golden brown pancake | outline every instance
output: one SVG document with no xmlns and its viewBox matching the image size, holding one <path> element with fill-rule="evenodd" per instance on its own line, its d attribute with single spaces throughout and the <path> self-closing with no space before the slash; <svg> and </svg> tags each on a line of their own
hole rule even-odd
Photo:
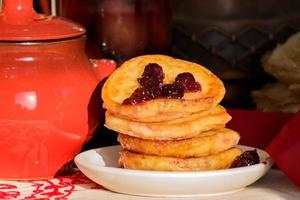
<svg viewBox="0 0 300 200">
<path fill-rule="evenodd" d="M 178 140 L 169 140 L 165 141 L 159 140 L 147 140 L 134 137 L 123 134 L 119 134 L 118 140 L 124 149 L 141 154 L 172 157 L 184 158 L 197 157 L 201 157 L 219 153 L 226 150 L 231 148 L 237 144 L 240 138 L 239 134 L 233 130 L 224 128 L 225 129 L 215 130 L 209 131 L 204 133 L 200 136 L 188 139 Z"/>
<path fill-rule="evenodd" d="M 206 68 L 198 64 L 162 55 L 146 55 L 142 56 L 136 57 L 125 62 L 116 70 L 112 73 L 105 83 L 102 92 L 102 98 L 104 102 L 104 107 L 111 113 L 121 118 L 143 122 L 157 122 L 170 120 L 186 116 L 192 113 L 196 113 L 205 110 L 210 109 L 218 104 L 224 96 L 225 92 L 224 86 L 221 80 L 218 78 Z M 142 74 L 146 65 L 150 63 L 157 63 L 162 67 L 165 75 L 164 84 L 173 83 L 176 76 L 181 73 L 185 72 L 189 72 L 193 74 L 195 78 L 201 85 L 202 90 L 198 92 L 193 92 L 185 93 L 182 99 L 175 99 L 159 98 L 135 105 L 126 105 L 122 104 L 123 100 L 131 96 L 134 90 L 140 86 L 137 80 Z"/>
<path fill-rule="evenodd" d="M 192 114 L 186 117 L 168 121 L 160 122 L 154 122 L 150 123 L 133 121 L 120 118 L 114 115 L 109 112 L 106 112 L 106 116 L 105 123 L 106 127 L 115 131 L 128 135 L 145 139 L 166 140 L 189 138 L 199 135 L 202 132 L 214 129 L 223 128 L 225 125 L 231 118 L 230 116 L 222 106 L 218 106 L 209 110 L 197 113 Z"/>
<path fill-rule="evenodd" d="M 224 151 L 220 153 L 204 157 L 196 158 L 187 158 L 165 157 L 155 156 L 151 155 L 139 154 L 124 150 L 120 152 L 120 157 L 119 162 L 124 168 L 133 169 L 144 170 L 167 171 L 194 171 L 213 170 L 224 169 L 229 168 L 234 159 L 241 154 L 241 150 L 237 148 L 231 148 L 231 149 Z"/>
</svg>

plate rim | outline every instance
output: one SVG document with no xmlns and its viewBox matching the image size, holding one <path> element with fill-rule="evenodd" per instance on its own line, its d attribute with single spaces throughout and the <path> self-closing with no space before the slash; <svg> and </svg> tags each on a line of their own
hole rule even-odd
<svg viewBox="0 0 300 200">
<path fill-rule="evenodd" d="M 191 176 L 195 177 L 195 176 L 199 177 L 206 176 L 204 177 L 212 176 L 216 176 L 230 174 L 234 173 L 235 174 L 244 173 L 248 172 L 255 171 L 261 168 L 261 170 L 269 170 L 272 166 L 274 162 L 273 161 L 268 153 L 264 150 L 258 148 L 245 145 L 236 145 L 236 147 L 245 148 L 250 148 L 257 149 L 259 155 L 264 154 L 266 155 L 264 159 L 259 161 L 260 163 L 253 165 L 243 167 L 224 169 L 204 171 L 160 171 L 142 170 L 128 169 L 117 167 L 106 166 L 96 165 L 92 163 L 86 162 L 87 163 L 80 162 L 84 157 L 94 151 L 95 153 L 100 154 L 96 152 L 102 149 L 115 148 L 120 147 L 120 145 L 112 145 L 110 146 L 96 148 L 84 151 L 75 156 L 74 161 L 78 167 L 78 163 L 83 166 L 91 170 L 102 172 L 106 173 L 106 172 L 125 175 L 138 176 L 140 175 L 145 176 L 145 175 L 154 176 L 174 177 L 175 176 L 178 178 L 182 177 L 187 178 Z"/>
</svg>

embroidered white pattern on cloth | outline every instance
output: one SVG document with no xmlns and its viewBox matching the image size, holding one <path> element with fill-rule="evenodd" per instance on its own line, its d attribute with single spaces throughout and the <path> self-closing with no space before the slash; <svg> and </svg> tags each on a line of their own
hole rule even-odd
<svg viewBox="0 0 300 200">
<path fill-rule="evenodd" d="M 104 188 L 88 179 L 80 172 L 76 172 L 75 174 L 69 176 L 59 177 L 51 179 L 36 180 L 30 181 L 0 181 L 0 199 L 26 199 L 30 200 L 37 199 L 57 199 L 61 200 L 68 199 L 67 197 L 71 195 L 75 191 L 86 189 L 104 189 Z"/>
</svg>

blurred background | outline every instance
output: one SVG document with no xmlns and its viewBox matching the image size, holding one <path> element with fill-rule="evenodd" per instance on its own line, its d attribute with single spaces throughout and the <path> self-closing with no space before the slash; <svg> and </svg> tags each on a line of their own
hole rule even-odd
<svg viewBox="0 0 300 200">
<path fill-rule="evenodd" d="M 83 25 L 87 30 L 88 39 L 86 49 L 88 56 L 92 58 L 112 58 L 120 64 L 125 60 L 138 55 L 149 53 L 161 53 L 196 62 L 207 67 L 220 77 L 224 82 L 228 93 L 222 102 L 225 106 L 233 108 L 252 109 L 259 107 L 253 98 L 252 91 L 262 88 L 267 83 L 277 81 L 271 74 L 265 72 L 262 61 L 263 57 L 277 46 L 284 43 L 292 35 L 300 31 L 300 0 L 203 0 L 199 1 L 191 0 L 62 0 L 36 0 L 35 7 L 40 12 L 66 17 Z M 264 97 L 271 99 L 273 97 Z"/>
</svg>

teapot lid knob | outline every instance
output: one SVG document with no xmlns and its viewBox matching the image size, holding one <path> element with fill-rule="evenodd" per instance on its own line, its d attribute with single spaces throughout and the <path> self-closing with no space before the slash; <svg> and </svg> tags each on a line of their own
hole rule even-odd
<svg viewBox="0 0 300 200">
<path fill-rule="evenodd" d="M 38 17 L 38 15 L 33 8 L 33 0 L 4 0 L 1 14 L 2 14 L 2 20 L 6 21 L 7 23 L 14 24 L 26 24 L 33 20 L 34 18 Z"/>
</svg>

